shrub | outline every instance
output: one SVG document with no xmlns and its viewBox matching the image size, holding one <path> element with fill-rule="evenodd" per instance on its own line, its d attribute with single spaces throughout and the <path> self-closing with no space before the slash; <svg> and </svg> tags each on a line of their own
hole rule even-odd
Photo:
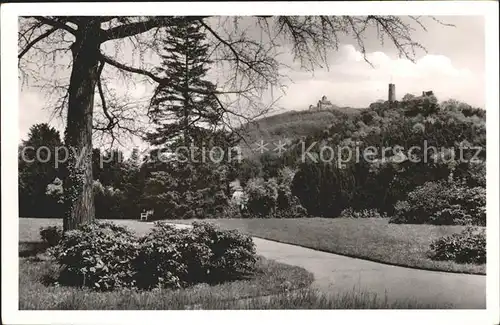
<svg viewBox="0 0 500 325">
<path fill-rule="evenodd" d="M 56 177 L 53 182 L 47 185 L 45 194 L 50 197 L 59 204 L 63 203 L 63 192 L 64 194 L 63 184 L 62 180 Z"/>
<path fill-rule="evenodd" d="M 239 278 L 243 276 L 251 274 L 255 271 L 256 255 L 255 245 L 251 237 L 241 233 L 236 230 L 222 230 L 213 224 L 202 222 L 194 222 L 192 232 L 200 245 L 205 244 L 210 249 L 211 253 L 208 263 L 204 267 L 208 283 L 220 282 Z"/>
<path fill-rule="evenodd" d="M 292 194 L 290 187 L 290 185 L 285 184 L 281 184 L 278 188 L 278 193 L 276 202 L 277 206 L 277 209 L 287 209 L 291 206 L 293 205 L 300 204 L 300 202 L 297 197 Z"/>
<path fill-rule="evenodd" d="M 137 256 L 138 246 L 136 239 L 128 229 L 112 223 L 102 223 L 96 222 L 83 225 L 75 230 L 67 231 L 57 247 L 55 246 L 52 252 L 58 263 L 63 267 L 59 275 L 59 282 L 63 284 L 84 286 L 99 290 L 109 290 L 119 287 L 134 286 L 133 278 L 135 274 L 132 263 Z"/>
<path fill-rule="evenodd" d="M 350 207 L 346 209 L 345 209 L 340 213 L 339 217 L 342 218 L 380 218 L 385 217 L 385 214 L 383 214 L 379 213 L 376 209 L 371 209 L 355 210 Z"/>
<path fill-rule="evenodd" d="M 192 229 L 179 229 L 164 223 L 156 223 L 152 231 L 138 240 L 127 228 L 110 223 L 91 223 L 66 233 L 58 246 L 53 247 L 51 252 L 62 267 L 58 280 L 61 284 L 91 287 L 97 290 L 111 290 L 117 288 L 138 288 L 142 289 L 163 288 L 179 288 L 198 283 L 215 283 L 239 278 L 254 272 L 256 259 L 255 247 L 252 238 L 236 231 L 222 230 L 209 223 L 195 223 Z"/>
<path fill-rule="evenodd" d="M 234 213 L 235 217 L 250 218 L 300 218 L 308 216 L 307 210 L 301 205 L 299 198 L 292 193 L 291 186 L 295 173 L 290 167 L 284 167 L 278 171 L 278 177 L 268 179 L 267 181 L 262 178 L 254 178 L 249 180 L 246 185 L 244 195 L 244 208 L 238 213 Z M 228 215 L 226 210 L 223 215 Z"/>
<path fill-rule="evenodd" d="M 285 209 L 278 209 L 273 212 L 270 217 L 273 218 L 305 218 L 310 217 L 310 216 L 305 208 L 300 205 L 300 203 L 293 205 Z"/>
<path fill-rule="evenodd" d="M 140 248 L 137 258 L 134 264 L 137 271 L 137 283 L 140 288 L 152 288 L 156 287 L 167 288 L 180 288 L 196 282 L 203 282 L 207 277 L 203 274 L 204 268 L 207 265 L 212 253 L 206 243 L 199 241 L 194 232 L 190 229 L 177 229 L 173 225 L 157 222 L 151 232 L 139 240 Z"/>
<path fill-rule="evenodd" d="M 42 241 L 48 245 L 50 247 L 55 246 L 59 243 L 62 238 L 63 234 L 63 230 L 62 227 L 58 226 L 50 226 L 46 227 L 41 227 L 40 230 L 40 234 Z"/>
<path fill-rule="evenodd" d="M 140 239 L 140 250 L 135 265 L 137 272 L 137 283 L 139 287 L 146 288 L 160 287 L 179 288 L 198 283 L 215 283 L 235 279 L 253 272 L 256 260 L 255 255 L 255 248 L 251 238 L 236 231 L 221 230 L 209 223 L 193 223 L 193 229 L 178 229 L 171 225 L 163 223 L 156 223 L 154 229 L 146 236 Z"/>
<path fill-rule="evenodd" d="M 467 263 L 482 264 L 486 263 L 486 237 L 484 228 L 468 227 L 460 233 L 447 236 L 438 239 L 431 243 L 428 254 L 431 259 L 438 260 L 450 260 L 459 263 Z"/>
<path fill-rule="evenodd" d="M 261 217 L 268 216 L 275 209 L 278 196 L 278 185 L 275 179 L 272 178 L 265 182 L 262 178 L 255 178 L 250 180 L 249 180 L 246 186 L 245 191 L 248 197 L 246 207 L 249 213 Z"/>
<path fill-rule="evenodd" d="M 262 165 L 260 161 L 255 159 L 243 158 L 237 166 L 236 173 L 241 185 L 244 186 L 246 185 L 247 181 L 253 178 L 261 177 L 263 173 L 262 169 Z"/>
<path fill-rule="evenodd" d="M 467 170 L 466 178 L 468 182 L 471 186 L 477 186 L 486 187 L 486 163 L 484 161 L 473 163 L 469 162 Z"/>
<path fill-rule="evenodd" d="M 400 201 L 395 206 L 395 213 L 391 220 L 394 223 L 411 223 L 415 224 L 424 223 L 443 225 L 452 225 L 452 224 L 485 226 L 486 222 L 486 192 L 485 188 L 479 187 L 468 187 L 462 183 L 456 182 L 428 182 L 409 193 L 406 201 Z"/>
<path fill-rule="evenodd" d="M 240 205 L 233 202 L 232 202 L 219 214 L 218 218 L 225 219 L 239 218 L 243 218 L 244 216 L 244 212 Z"/>
</svg>

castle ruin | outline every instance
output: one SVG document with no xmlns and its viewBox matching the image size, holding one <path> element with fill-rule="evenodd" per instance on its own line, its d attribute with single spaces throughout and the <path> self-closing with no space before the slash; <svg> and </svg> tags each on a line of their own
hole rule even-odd
<svg viewBox="0 0 500 325">
<path fill-rule="evenodd" d="M 388 102 L 391 103 L 395 102 L 396 100 L 396 89 L 395 84 L 391 83 L 389 83 L 388 92 Z M 433 91 L 422 91 L 422 95 L 420 96 L 416 96 L 412 99 L 415 100 L 420 99 L 428 97 L 434 96 L 434 95 Z"/>
<path fill-rule="evenodd" d="M 326 96 L 323 96 L 318 102 L 316 106 L 312 105 L 309 106 L 309 110 L 317 111 L 330 109 L 334 108 L 333 104 L 328 100 Z"/>
<path fill-rule="evenodd" d="M 388 95 L 388 101 L 391 103 L 396 101 L 396 93 L 395 84 L 391 83 L 389 84 Z"/>
</svg>

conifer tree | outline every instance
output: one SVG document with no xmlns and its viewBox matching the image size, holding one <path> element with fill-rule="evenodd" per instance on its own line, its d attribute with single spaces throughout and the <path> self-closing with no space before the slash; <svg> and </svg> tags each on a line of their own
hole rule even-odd
<svg viewBox="0 0 500 325">
<path fill-rule="evenodd" d="M 205 40 L 206 36 L 199 21 L 186 19 L 185 17 L 175 17 L 175 23 L 168 27 L 167 37 L 163 41 L 163 47 L 162 64 L 158 69 L 158 73 L 164 76 L 164 81 L 158 85 L 151 101 L 150 114 L 153 120 L 158 126 L 155 131 L 149 134 L 148 139 L 152 144 L 159 145 L 165 144 L 172 140 L 188 146 L 193 142 L 194 138 L 199 137 L 207 132 L 200 132 L 203 128 L 219 126 L 223 112 L 215 95 L 216 85 L 205 78 L 211 63 L 208 57 L 208 51 L 209 47 Z"/>
<path fill-rule="evenodd" d="M 172 152 L 179 146 L 195 148 L 191 150 L 177 151 L 173 161 L 165 161 L 157 166 L 157 171 L 152 172 L 145 185 L 145 199 L 153 207 L 160 218 L 166 215 L 172 218 L 203 218 L 213 213 L 221 212 L 221 208 L 227 204 L 227 198 L 224 192 L 226 185 L 224 164 L 214 163 L 208 159 L 206 152 L 215 146 L 224 146 L 224 131 L 218 128 L 222 123 L 223 110 L 216 97 L 216 85 L 208 80 L 206 76 L 212 62 L 208 58 L 209 47 L 205 40 L 206 36 L 201 23 L 181 17 L 176 17 L 173 24 L 167 28 L 167 36 L 163 41 L 162 63 L 157 72 L 165 78 L 165 82 L 159 84 L 152 98 L 149 114 L 157 126 L 155 131 L 148 134 L 148 141 Z M 190 157 L 179 157 L 186 154 Z"/>
<path fill-rule="evenodd" d="M 18 24 L 19 50 L 18 54 L 20 74 L 25 86 L 24 76 L 43 89 L 50 89 L 58 97 L 54 113 L 67 116 L 64 143 L 78 152 L 73 155 L 71 150 L 65 166 L 67 170 L 63 179 L 65 191 L 64 202 L 65 209 L 64 230 L 71 230 L 94 219 L 92 139 L 93 131 L 103 132 L 113 138 L 121 132 L 142 134 L 141 128 L 123 126 L 131 121 L 124 112 L 139 116 L 143 113 L 134 107 L 126 108 L 120 104 L 116 110 L 106 103 L 115 99 L 103 90 L 113 82 L 118 73 L 128 80 L 134 75 L 146 76 L 152 82 L 172 87 L 175 77 L 164 78 L 147 69 L 144 59 L 145 54 L 160 54 L 158 41 L 162 36 L 165 29 L 178 25 L 177 18 L 168 16 L 20 16 Z M 290 45 L 293 60 L 301 66 L 312 70 L 327 63 L 327 51 L 337 49 L 342 35 L 353 36 L 358 49 L 365 57 L 368 49 L 364 44 L 368 32 L 376 28 L 379 42 L 389 39 L 401 55 L 411 60 L 415 59 L 416 51 L 423 46 L 413 37 L 415 23 L 425 31 L 428 18 L 438 23 L 444 24 L 434 17 L 424 16 L 343 16 L 259 16 L 239 17 L 189 16 L 184 19 L 199 22 L 210 37 L 210 57 L 216 62 L 228 67 L 229 80 L 235 80 L 234 86 L 226 92 L 242 94 L 241 99 L 251 105 L 243 114 L 232 107 L 225 107 L 224 113 L 251 121 L 272 109 L 272 105 L 263 105 L 262 94 L 270 88 L 283 86 L 280 68 L 285 67 L 278 58 L 277 53 L 281 46 Z M 140 61 L 132 65 L 121 62 L 118 54 L 127 51 Z M 247 28 L 239 28 L 241 20 L 254 21 L 257 33 L 247 33 Z M 103 48 L 108 46 L 116 48 L 115 54 L 104 53 Z M 218 118 L 218 114 L 203 114 L 205 119 Z M 54 58 L 68 59 L 71 64 L 62 64 Z M 98 95 L 102 105 L 93 105 Z M 68 79 L 61 69 L 71 74 Z M 95 124 L 94 118 L 103 123 Z M 130 43 L 135 48 L 130 51 Z M 48 80 L 45 75 L 53 75 Z"/>
</svg>

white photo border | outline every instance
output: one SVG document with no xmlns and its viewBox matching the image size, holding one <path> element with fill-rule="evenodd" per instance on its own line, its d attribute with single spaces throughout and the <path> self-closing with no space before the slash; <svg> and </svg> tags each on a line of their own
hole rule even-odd
<svg viewBox="0 0 500 325">
<path fill-rule="evenodd" d="M 397 1 L 305 2 L 228 2 L 108 3 L 50 3 L 2 4 L 1 9 L 1 77 L 2 90 L 1 103 L 1 120 L 2 232 L 2 322 L 8 324 L 126 324 L 157 323 L 201 323 L 234 324 L 237 320 L 243 324 L 278 323 L 295 324 L 332 322 L 341 323 L 428 324 L 499 324 L 499 316 L 499 172 L 499 136 L 498 129 L 499 113 L 498 84 L 499 32 L 498 4 L 494 1 Z M 485 17 L 486 57 L 485 89 L 487 116 L 487 275 L 487 310 L 417 310 L 413 311 L 399 310 L 376 311 L 372 310 L 348 310 L 314 311 L 293 310 L 281 311 L 18 311 L 19 282 L 18 245 L 19 230 L 18 211 L 17 153 L 19 134 L 19 97 L 12 94 L 18 94 L 17 41 L 18 17 L 28 15 L 153 15 L 251 15 L 264 13 L 270 15 L 354 15 L 377 14 L 406 15 L 479 15 Z"/>
</svg>

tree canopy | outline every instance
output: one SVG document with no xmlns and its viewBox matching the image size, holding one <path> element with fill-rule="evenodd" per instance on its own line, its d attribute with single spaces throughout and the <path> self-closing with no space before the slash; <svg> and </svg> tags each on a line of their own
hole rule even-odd
<svg viewBox="0 0 500 325">
<path fill-rule="evenodd" d="M 19 67 L 23 81 L 31 80 L 40 86 L 51 90 L 53 95 L 59 99 L 55 111 L 66 118 L 65 145 L 74 148 L 79 153 L 86 153 L 81 161 L 74 155 L 70 155 L 63 177 L 66 215 L 64 225 L 65 229 L 71 229 L 94 218 L 92 167 L 92 139 L 95 131 L 102 131 L 110 136 L 112 144 L 119 131 L 142 135 L 145 131 L 139 117 L 146 111 L 141 103 L 132 103 L 123 95 L 119 95 L 112 85 L 120 75 L 127 81 L 133 75 L 144 77 L 147 82 L 158 84 L 170 83 L 169 76 L 157 75 L 146 56 L 161 56 L 163 40 L 167 35 L 167 29 L 179 23 L 178 17 L 66 16 L 21 17 L 19 32 Z M 278 88 L 283 85 L 285 63 L 281 62 L 278 57 L 280 46 L 287 45 L 295 62 L 305 69 L 310 69 L 327 63 L 327 52 L 338 48 L 340 35 L 348 35 L 354 38 L 359 49 L 366 56 L 364 38 L 368 29 L 376 29 L 379 41 L 389 40 L 402 56 L 414 59 L 416 50 L 425 48 L 411 36 L 415 26 L 426 29 L 421 17 L 378 16 L 371 15 L 362 17 L 346 16 L 276 16 L 228 17 L 191 16 L 182 18 L 185 23 L 196 21 L 207 36 L 210 52 L 209 59 L 225 71 L 219 89 L 212 90 L 220 103 L 221 110 L 232 119 L 248 121 L 264 114 L 273 108 L 273 102 L 263 106 L 262 94 L 270 88 Z M 253 28 L 257 32 L 251 33 L 240 25 Z M 57 74 L 47 73 L 50 69 Z"/>
</svg>

